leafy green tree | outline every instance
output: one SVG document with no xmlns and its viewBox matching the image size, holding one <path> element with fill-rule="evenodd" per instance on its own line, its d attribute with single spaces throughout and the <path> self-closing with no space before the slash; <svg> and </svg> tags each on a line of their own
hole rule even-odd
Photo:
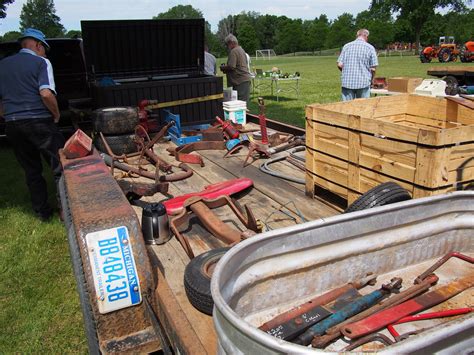
<svg viewBox="0 0 474 355">
<path fill-rule="evenodd" d="M 445 35 L 453 35 L 459 45 L 462 45 L 469 40 L 474 41 L 474 8 L 464 13 L 454 12 L 449 12 L 444 16 L 446 24 L 445 31 Z"/>
<path fill-rule="evenodd" d="M 254 28 L 247 19 L 243 19 L 245 20 L 239 21 L 239 27 L 238 25 L 237 37 L 240 45 L 245 51 L 251 55 L 258 49 L 261 48 Z"/>
<path fill-rule="evenodd" d="M 351 41 L 355 39 L 356 31 L 355 24 L 355 20 L 352 14 L 347 13 L 343 13 L 331 24 L 330 30 L 327 37 L 326 46 L 328 48 L 333 48 L 342 47 L 346 43 Z"/>
<path fill-rule="evenodd" d="M 419 48 L 421 32 L 423 27 L 430 18 L 434 16 L 435 10 L 443 8 L 448 8 L 458 12 L 466 10 L 466 4 L 471 3 L 471 0 L 392 0 L 372 0 L 371 7 L 384 7 L 390 10 L 394 13 L 398 14 L 398 18 L 402 18 L 407 20 L 414 31 L 415 37 L 416 48 Z"/>
<path fill-rule="evenodd" d="M 302 49 L 303 42 L 304 36 L 302 24 L 302 20 L 300 19 L 288 21 L 284 24 L 278 29 L 276 34 L 277 44 L 275 50 L 278 53 L 294 53 Z"/>
<path fill-rule="evenodd" d="M 393 42 L 395 34 L 394 24 L 392 22 L 391 15 L 389 11 L 382 9 L 371 8 L 370 10 L 363 11 L 358 14 L 356 18 L 356 29 L 366 28 L 370 31 L 369 42 L 377 48 L 381 49 L 386 48 L 387 45 Z"/>
<path fill-rule="evenodd" d="M 329 21 L 326 15 L 322 14 L 320 17 L 313 20 L 309 26 L 305 35 L 306 46 L 309 50 L 313 51 L 317 51 L 322 50 L 325 46 L 330 27 Z"/>
<path fill-rule="evenodd" d="M 5 18 L 6 16 L 6 9 L 7 5 L 8 5 L 14 2 L 14 0 L 0 0 L 0 18 Z"/>
<path fill-rule="evenodd" d="M 265 15 L 258 17 L 255 27 L 257 37 L 259 41 L 261 49 L 274 49 L 275 45 L 275 40 L 277 28 L 278 27 L 277 22 L 278 17 L 274 15 Z"/>
<path fill-rule="evenodd" d="M 220 20 L 218 24 L 217 36 L 219 40 L 223 44 L 225 39 L 229 34 L 236 34 L 237 32 L 237 20 L 238 20 L 237 16 L 233 15 L 228 15 L 228 16 Z"/>
<path fill-rule="evenodd" d="M 27 28 L 32 27 L 40 30 L 48 37 L 52 38 L 64 36 L 65 30 L 63 26 L 60 22 L 60 18 L 56 14 L 55 6 L 53 0 L 29 0 L 23 5 L 20 17 L 20 32 Z"/>
<path fill-rule="evenodd" d="M 9 31 L 4 34 L 1 40 L 3 41 L 1 42 L 16 41 L 21 35 L 21 33 L 17 31 Z"/>
<path fill-rule="evenodd" d="M 192 5 L 177 5 L 162 13 L 160 13 L 152 19 L 190 19 L 203 18 L 203 13 L 199 9 L 195 9 Z"/>
<path fill-rule="evenodd" d="M 82 32 L 79 30 L 69 30 L 65 35 L 65 37 L 70 38 L 81 38 L 82 36 Z"/>
</svg>

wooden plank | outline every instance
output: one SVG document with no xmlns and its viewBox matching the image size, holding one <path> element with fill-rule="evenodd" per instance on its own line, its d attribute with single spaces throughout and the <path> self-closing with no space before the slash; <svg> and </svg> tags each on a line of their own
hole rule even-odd
<svg viewBox="0 0 474 355">
<path fill-rule="evenodd" d="M 280 204 L 285 204 L 291 201 L 295 202 L 305 218 L 309 220 L 317 219 L 336 214 L 335 210 L 322 203 L 313 200 L 307 197 L 298 189 L 292 186 L 285 181 L 268 175 L 262 172 L 256 167 L 252 165 L 243 168 L 242 164 L 243 160 L 237 157 L 233 157 L 222 159 L 222 152 L 216 151 L 203 151 L 202 155 L 227 171 L 236 177 L 245 176 L 253 180 L 255 189 L 256 189 Z M 293 212 L 298 212 L 296 211 L 292 209 Z"/>
</svg>

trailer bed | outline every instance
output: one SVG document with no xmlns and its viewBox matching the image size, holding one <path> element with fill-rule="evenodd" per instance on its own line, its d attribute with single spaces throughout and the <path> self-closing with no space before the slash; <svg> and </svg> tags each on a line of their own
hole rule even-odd
<svg viewBox="0 0 474 355">
<path fill-rule="evenodd" d="M 243 162 L 248 151 L 244 149 L 236 156 L 224 159 L 224 151 L 204 151 L 200 152 L 206 166 L 192 165 L 195 174 L 186 180 L 170 183 L 169 192 L 174 196 L 202 190 L 207 185 L 241 177 L 247 177 L 253 179 L 254 187 L 238 200 L 241 205 L 248 204 L 256 218 L 264 222 L 268 229 L 273 229 L 290 226 L 309 220 L 323 219 L 341 212 L 341 207 L 336 204 L 337 201 L 310 198 L 305 196 L 304 185 L 289 182 L 263 173 L 257 168 L 263 160 L 258 160 L 243 169 Z M 157 302 L 156 313 L 171 343 L 180 342 L 180 348 L 188 349 L 191 353 L 216 353 L 216 335 L 212 318 L 196 310 L 189 302 L 186 295 L 183 282 L 185 266 L 189 263 L 189 258 L 175 237 L 163 245 L 148 246 L 151 262 L 158 275 L 158 287 L 155 293 Z M 225 246 L 197 222 L 191 221 L 191 227 L 183 233 L 189 241 L 196 256 L 210 249 Z M 243 230 L 243 226 L 227 206 L 213 211 L 223 220 Z M 275 169 L 303 179 L 305 174 L 286 162 L 272 164 Z M 174 146 L 171 142 L 155 144 L 155 153 L 169 162 L 177 165 L 173 157 L 166 152 L 166 148 Z M 156 202 L 166 199 L 161 193 L 141 200 Z M 141 208 L 133 206 L 137 216 L 141 220 Z M 276 212 L 283 207 L 284 213 Z M 139 178 L 145 182 L 145 178 Z"/>
</svg>

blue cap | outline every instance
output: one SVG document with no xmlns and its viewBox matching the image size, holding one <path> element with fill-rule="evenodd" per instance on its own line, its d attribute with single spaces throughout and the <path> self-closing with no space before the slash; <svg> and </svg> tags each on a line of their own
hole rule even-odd
<svg viewBox="0 0 474 355">
<path fill-rule="evenodd" d="M 31 38 L 35 39 L 39 41 L 44 45 L 46 49 L 50 49 L 50 47 L 46 41 L 45 36 L 42 31 L 32 28 L 28 28 L 23 31 L 23 32 L 21 36 L 18 40 L 19 41 L 23 40 L 25 38 Z"/>
</svg>

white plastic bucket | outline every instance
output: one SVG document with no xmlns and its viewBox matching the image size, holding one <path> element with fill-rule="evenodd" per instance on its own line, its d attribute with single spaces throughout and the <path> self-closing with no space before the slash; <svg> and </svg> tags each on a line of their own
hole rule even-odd
<svg viewBox="0 0 474 355">
<path fill-rule="evenodd" d="M 234 101 L 224 102 L 223 104 L 224 116 L 226 120 L 230 120 L 235 123 L 245 125 L 246 123 L 246 110 L 247 106 L 245 101 L 236 100 Z"/>
</svg>

